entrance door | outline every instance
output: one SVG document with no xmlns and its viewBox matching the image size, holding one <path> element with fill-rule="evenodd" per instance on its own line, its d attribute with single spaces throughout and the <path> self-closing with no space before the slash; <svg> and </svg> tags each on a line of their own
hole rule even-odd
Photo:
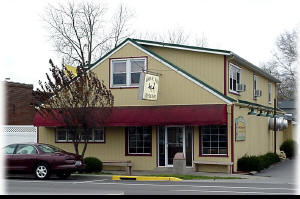
<svg viewBox="0 0 300 199">
<path fill-rule="evenodd" d="M 181 152 L 183 152 L 185 155 L 185 147 L 184 149 L 185 142 L 184 131 L 184 127 L 167 127 L 166 130 L 167 140 L 166 144 L 167 150 L 166 157 L 167 161 L 167 165 L 169 166 L 173 165 L 173 159 L 176 153 Z"/>
<path fill-rule="evenodd" d="M 159 126 L 158 129 L 158 166 L 161 167 L 165 167 L 167 166 L 172 167 L 173 165 L 173 161 L 174 155 L 178 152 L 183 152 L 186 159 L 186 164 L 187 168 L 192 166 L 193 156 L 193 127 L 191 126 Z"/>
</svg>

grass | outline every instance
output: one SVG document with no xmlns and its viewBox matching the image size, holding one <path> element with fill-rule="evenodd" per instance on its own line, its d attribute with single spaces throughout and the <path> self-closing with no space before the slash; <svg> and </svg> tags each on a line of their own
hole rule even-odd
<svg viewBox="0 0 300 199">
<path fill-rule="evenodd" d="M 194 180 L 194 179 L 198 180 L 202 180 L 213 179 L 213 180 L 220 179 L 243 179 L 245 178 L 237 177 L 229 177 L 213 176 L 203 176 L 189 175 L 185 175 L 171 174 L 167 175 L 169 174 L 159 174 L 157 175 L 146 175 L 149 176 L 166 177 L 174 177 L 179 178 L 185 180 Z"/>
</svg>

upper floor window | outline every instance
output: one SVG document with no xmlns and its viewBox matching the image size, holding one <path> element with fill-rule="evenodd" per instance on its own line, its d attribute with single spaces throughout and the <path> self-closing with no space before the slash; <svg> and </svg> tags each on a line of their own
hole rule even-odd
<svg viewBox="0 0 300 199">
<path fill-rule="evenodd" d="M 229 65 L 229 91 L 233 92 L 234 93 L 238 93 L 238 86 L 241 82 L 241 68 L 240 68 L 235 65 L 231 63 Z"/>
<path fill-rule="evenodd" d="M 140 75 L 142 71 L 146 69 L 146 58 L 128 58 L 124 59 L 112 59 L 111 62 L 111 87 L 138 87 L 140 79 Z"/>
<path fill-rule="evenodd" d="M 257 77 L 255 74 L 253 77 L 253 95 L 255 100 L 257 97 L 256 93 L 257 87 Z"/>
<path fill-rule="evenodd" d="M 268 83 L 268 101 L 270 105 L 272 102 L 272 83 Z"/>
</svg>

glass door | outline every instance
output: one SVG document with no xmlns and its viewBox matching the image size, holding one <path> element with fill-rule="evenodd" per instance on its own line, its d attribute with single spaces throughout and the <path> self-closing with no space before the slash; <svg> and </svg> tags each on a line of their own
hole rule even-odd
<svg viewBox="0 0 300 199">
<path fill-rule="evenodd" d="M 179 152 L 183 152 L 185 155 L 184 144 L 184 138 L 183 134 L 184 130 L 184 127 L 168 127 L 166 128 L 167 134 L 167 165 L 171 166 L 172 164 L 173 166 L 173 159 L 176 153 Z"/>
<path fill-rule="evenodd" d="M 192 166 L 193 154 L 193 127 L 187 126 L 159 126 L 158 129 L 158 166 L 162 166 L 163 167 L 167 166 L 172 167 L 173 165 L 173 159 L 176 153 L 179 152 L 183 152 L 186 159 L 186 166 Z"/>
</svg>

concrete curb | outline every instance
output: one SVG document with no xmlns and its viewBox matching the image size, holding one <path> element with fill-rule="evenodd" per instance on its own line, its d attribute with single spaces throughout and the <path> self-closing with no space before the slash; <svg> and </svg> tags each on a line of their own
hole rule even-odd
<svg viewBox="0 0 300 199">
<path fill-rule="evenodd" d="M 128 180 L 145 181 L 183 181 L 183 180 L 178 178 L 172 177 L 161 177 L 149 176 L 151 177 L 147 176 L 118 176 L 114 175 L 113 177 L 112 175 L 112 180 Z"/>
</svg>

